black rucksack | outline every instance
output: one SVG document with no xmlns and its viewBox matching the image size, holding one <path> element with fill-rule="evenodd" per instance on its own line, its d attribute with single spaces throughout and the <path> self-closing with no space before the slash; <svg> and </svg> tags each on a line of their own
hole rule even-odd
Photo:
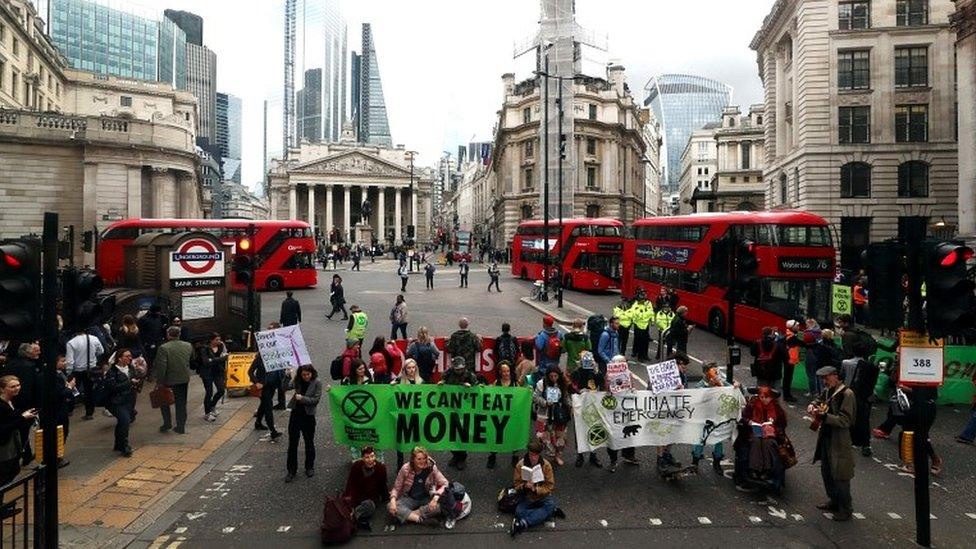
<svg viewBox="0 0 976 549">
<path fill-rule="evenodd" d="M 330 365 L 330 376 L 334 381 L 343 380 L 343 374 L 344 356 L 340 355 L 333 360 Z"/>
<path fill-rule="evenodd" d="M 591 343 L 591 349 L 598 349 L 599 340 L 607 325 L 607 319 L 601 314 L 596 314 L 589 316 L 586 323 Z"/>
<path fill-rule="evenodd" d="M 326 496 L 320 530 L 322 544 L 328 545 L 345 543 L 351 539 L 356 532 L 352 509 L 349 503 L 340 496 L 334 497 Z"/>
<path fill-rule="evenodd" d="M 511 365 L 515 365 L 518 355 L 518 345 L 515 337 L 508 334 L 504 334 L 497 339 L 496 344 L 497 350 L 496 363 L 504 360 L 508 361 Z"/>
</svg>

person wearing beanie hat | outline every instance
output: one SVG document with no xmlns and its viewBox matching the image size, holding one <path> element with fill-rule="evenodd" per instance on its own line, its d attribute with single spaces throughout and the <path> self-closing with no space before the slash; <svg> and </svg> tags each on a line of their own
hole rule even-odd
<svg viewBox="0 0 976 549">
<path fill-rule="evenodd" d="M 555 321 L 552 316 L 547 315 L 543 317 L 543 328 L 537 335 L 534 340 L 536 355 L 536 365 L 539 373 L 544 375 L 548 370 L 559 365 L 561 355 L 564 351 L 562 340 L 563 336 L 554 326 Z"/>
<path fill-rule="evenodd" d="M 519 460 L 514 469 L 514 485 L 519 494 L 519 501 L 516 507 L 515 514 L 510 530 L 510 535 L 514 536 L 526 530 L 530 527 L 543 523 L 558 511 L 553 494 L 555 484 L 553 466 L 541 456 L 544 448 L 542 441 L 534 437 L 527 445 L 527 452 L 523 458 Z M 533 477 L 537 477 L 537 473 L 533 471 L 537 466 L 542 472 L 542 481 L 533 481 Z"/>
<path fill-rule="evenodd" d="M 466 387 L 471 387 L 477 385 L 478 381 L 473 371 L 468 369 L 465 359 L 459 356 L 452 357 L 451 368 L 443 374 L 440 384 L 453 385 L 462 385 Z M 462 471 L 466 467 L 467 451 L 451 451 L 453 457 L 449 460 L 448 465 Z"/>
</svg>

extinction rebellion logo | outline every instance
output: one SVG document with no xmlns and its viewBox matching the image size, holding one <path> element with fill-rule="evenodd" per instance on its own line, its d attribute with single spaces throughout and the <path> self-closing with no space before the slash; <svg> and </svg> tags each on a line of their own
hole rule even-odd
<svg viewBox="0 0 976 549">
<path fill-rule="evenodd" d="M 352 422 L 360 425 L 368 423 L 374 419 L 377 413 L 378 407 L 377 401 L 371 393 L 364 391 L 352 391 L 341 401 L 341 408 L 345 416 Z"/>
</svg>

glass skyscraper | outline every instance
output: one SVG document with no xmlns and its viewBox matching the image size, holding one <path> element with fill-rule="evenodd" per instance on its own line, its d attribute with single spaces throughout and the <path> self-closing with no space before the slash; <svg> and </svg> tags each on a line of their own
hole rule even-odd
<svg viewBox="0 0 976 549">
<path fill-rule="evenodd" d="M 357 118 L 358 128 L 358 137 L 361 142 L 385 146 L 392 146 L 392 141 L 376 52 L 372 37 L 370 24 L 366 23 L 362 27 L 362 54 L 354 57 L 353 78 L 357 81 L 353 89 L 354 114 Z"/>
<path fill-rule="evenodd" d="M 74 68 L 120 77 L 169 83 L 179 89 L 186 89 L 186 34 L 171 21 L 130 5 L 112 0 L 37 0 L 38 11 L 47 23 L 48 35 Z"/>
<path fill-rule="evenodd" d="M 681 173 L 680 157 L 692 133 L 709 123 L 721 121 L 723 109 L 731 103 L 733 88 L 723 83 L 700 76 L 673 74 L 666 74 L 651 78 L 645 87 L 647 95 L 643 105 L 651 107 L 656 118 L 661 124 L 663 141 L 661 165 L 665 168 L 661 183 L 662 191 L 676 193 Z"/>
<path fill-rule="evenodd" d="M 222 158 L 224 179 L 233 181 L 237 183 L 241 183 L 242 112 L 241 99 L 235 96 L 218 92 L 216 96 L 216 120 L 215 143 L 220 152 Z"/>
<path fill-rule="evenodd" d="M 324 141 L 338 141 L 344 123 L 348 116 L 347 109 L 348 62 L 347 25 L 341 13 L 338 0 L 295 0 L 295 82 L 298 89 L 295 93 L 295 129 L 299 143 L 303 138 L 313 142 Z M 287 95 L 291 90 L 284 90 Z"/>
</svg>

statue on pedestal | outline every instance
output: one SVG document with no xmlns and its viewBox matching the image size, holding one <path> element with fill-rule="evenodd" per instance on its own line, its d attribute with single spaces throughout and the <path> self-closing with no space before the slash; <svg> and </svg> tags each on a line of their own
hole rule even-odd
<svg viewBox="0 0 976 549">
<path fill-rule="evenodd" d="M 370 217 L 371 217 L 372 209 L 370 201 L 367 199 L 362 202 L 361 208 L 361 222 L 368 226 Z"/>
</svg>

